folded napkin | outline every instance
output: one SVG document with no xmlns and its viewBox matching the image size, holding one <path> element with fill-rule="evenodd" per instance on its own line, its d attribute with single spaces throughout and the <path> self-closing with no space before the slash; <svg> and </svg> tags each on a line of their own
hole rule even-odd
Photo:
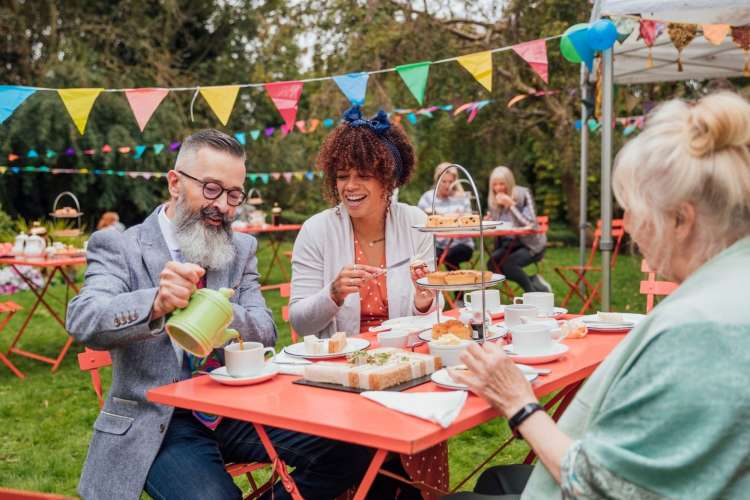
<svg viewBox="0 0 750 500">
<path fill-rule="evenodd" d="M 311 364 L 311 361 L 304 359 L 288 355 L 282 351 L 275 355 L 272 361 L 281 374 L 294 375 L 302 376 L 304 373 L 304 366 Z"/>
<path fill-rule="evenodd" d="M 388 391 L 364 391 L 361 395 L 386 407 L 436 423 L 445 428 L 449 427 L 462 409 L 468 395 L 466 391 L 408 393 Z"/>
</svg>

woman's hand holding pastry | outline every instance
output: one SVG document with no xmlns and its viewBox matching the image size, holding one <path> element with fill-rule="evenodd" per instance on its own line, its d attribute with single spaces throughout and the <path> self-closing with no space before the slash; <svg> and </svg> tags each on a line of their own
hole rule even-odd
<svg viewBox="0 0 750 500">
<path fill-rule="evenodd" d="M 435 293 L 418 285 L 417 280 L 421 278 L 426 277 L 429 272 L 427 264 L 420 260 L 415 260 L 410 265 L 411 278 L 416 291 L 415 296 L 415 306 L 418 311 L 424 312 L 428 310 L 432 303 L 435 297 Z"/>
<path fill-rule="evenodd" d="M 504 207 L 508 208 L 514 205 L 514 202 L 512 198 L 508 195 L 504 193 L 498 193 L 495 195 L 495 199 L 498 204 Z"/>
<path fill-rule="evenodd" d="M 537 402 L 531 386 L 522 372 L 505 353 L 502 347 L 490 342 L 486 342 L 482 345 L 473 343 L 461 354 L 460 358 L 470 372 L 458 370 L 450 370 L 451 376 L 458 382 L 467 385 L 471 391 L 481 396 L 506 417 L 511 417 L 526 404 Z"/>
<path fill-rule="evenodd" d="M 359 264 L 344 266 L 331 285 L 330 290 L 330 294 L 331 298 L 337 305 L 341 306 L 348 295 L 352 293 L 358 293 L 363 283 L 368 280 L 376 277 L 383 272 L 381 269 L 373 266 Z"/>
</svg>

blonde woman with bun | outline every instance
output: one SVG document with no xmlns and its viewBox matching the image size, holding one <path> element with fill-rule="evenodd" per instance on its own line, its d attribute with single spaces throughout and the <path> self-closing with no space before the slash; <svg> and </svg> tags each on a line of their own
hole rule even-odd
<svg viewBox="0 0 750 500">
<path fill-rule="evenodd" d="M 434 212 L 439 215 L 452 214 L 472 214 L 470 202 L 458 179 L 458 169 L 452 166 L 451 162 L 442 162 L 435 168 L 433 178 L 433 187 L 422 194 L 417 206 L 428 214 L 432 213 L 434 201 Z M 475 244 L 471 238 L 437 238 L 436 247 L 438 258 L 448 249 L 444 259 L 447 268 L 453 270 L 458 269 L 461 263 L 471 260 Z M 442 177 L 438 186 L 438 179 L 444 170 L 448 170 Z"/>
<path fill-rule="evenodd" d="M 524 267 L 542 260 L 547 243 L 546 234 L 529 234 L 517 238 L 503 237 L 497 239 L 495 248 L 488 263 L 488 268 L 505 275 L 508 279 L 518 283 L 525 292 L 551 292 L 551 286 L 539 275 L 527 276 Z M 533 198 L 528 188 L 516 185 L 515 178 L 511 170 L 505 166 L 497 166 L 490 174 L 487 205 L 489 219 L 503 221 L 514 227 L 526 227 L 535 229 L 538 227 Z"/>
<path fill-rule="evenodd" d="M 493 493 L 518 494 L 524 499 L 573 498 L 746 498 L 750 487 L 750 323 L 748 292 L 750 273 L 750 103 L 733 93 L 718 93 L 691 103 L 675 100 L 664 104 L 648 117 L 645 130 L 622 149 L 617 158 L 613 181 L 615 196 L 625 212 L 625 227 L 653 269 L 679 284 L 679 288 L 656 307 L 626 337 L 592 375 L 556 425 L 544 411 L 531 411 L 516 428 L 541 459 L 527 480 L 529 468 L 490 469 L 478 484 L 509 484 L 510 478 L 526 488 L 494 488 Z M 470 347 L 462 359 L 475 376 L 454 375 L 509 419 L 537 400 L 528 382 L 500 348 L 487 343 Z M 462 498 L 489 498 L 481 495 L 464 494 Z"/>
</svg>

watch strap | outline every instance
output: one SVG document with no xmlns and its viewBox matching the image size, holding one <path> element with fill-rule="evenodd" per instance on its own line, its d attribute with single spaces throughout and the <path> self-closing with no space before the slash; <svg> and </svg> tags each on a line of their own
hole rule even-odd
<svg viewBox="0 0 750 500">
<path fill-rule="evenodd" d="M 515 437 L 519 438 L 521 437 L 517 430 L 520 425 L 533 414 L 537 411 L 544 411 L 544 409 L 539 403 L 530 403 L 525 405 L 507 420 L 511 431 Z"/>
</svg>

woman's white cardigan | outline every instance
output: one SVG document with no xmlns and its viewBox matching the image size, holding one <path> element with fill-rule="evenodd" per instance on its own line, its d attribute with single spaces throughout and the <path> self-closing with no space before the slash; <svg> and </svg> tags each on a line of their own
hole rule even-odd
<svg viewBox="0 0 750 500">
<path fill-rule="evenodd" d="M 330 286 L 345 265 L 355 264 L 353 231 L 350 217 L 342 204 L 318 213 L 304 223 L 295 241 L 292 257 L 292 274 L 289 319 L 292 327 L 301 335 L 315 334 L 321 337 L 329 337 L 337 331 L 344 331 L 350 336 L 360 334 L 360 295 L 356 293 L 348 295 L 340 307 L 330 298 Z M 386 219 L 385 237 L 386 251 L 386 266 L 408 258 L 424 260 L 433 270 L 435 258 L 432 235 L 412 229 L 413 224 L 424 224 L 427 218 L 425 213 L 416 207 L 394 201 Z M 410 277 L 410 265 L 403 265 L 388 272 L 386 276 L 389 319 L 393 318 L 434 312 L 435 304 L 425 313 L 421 313 L 414 308 L 415 290 Z"/>
</svg>

